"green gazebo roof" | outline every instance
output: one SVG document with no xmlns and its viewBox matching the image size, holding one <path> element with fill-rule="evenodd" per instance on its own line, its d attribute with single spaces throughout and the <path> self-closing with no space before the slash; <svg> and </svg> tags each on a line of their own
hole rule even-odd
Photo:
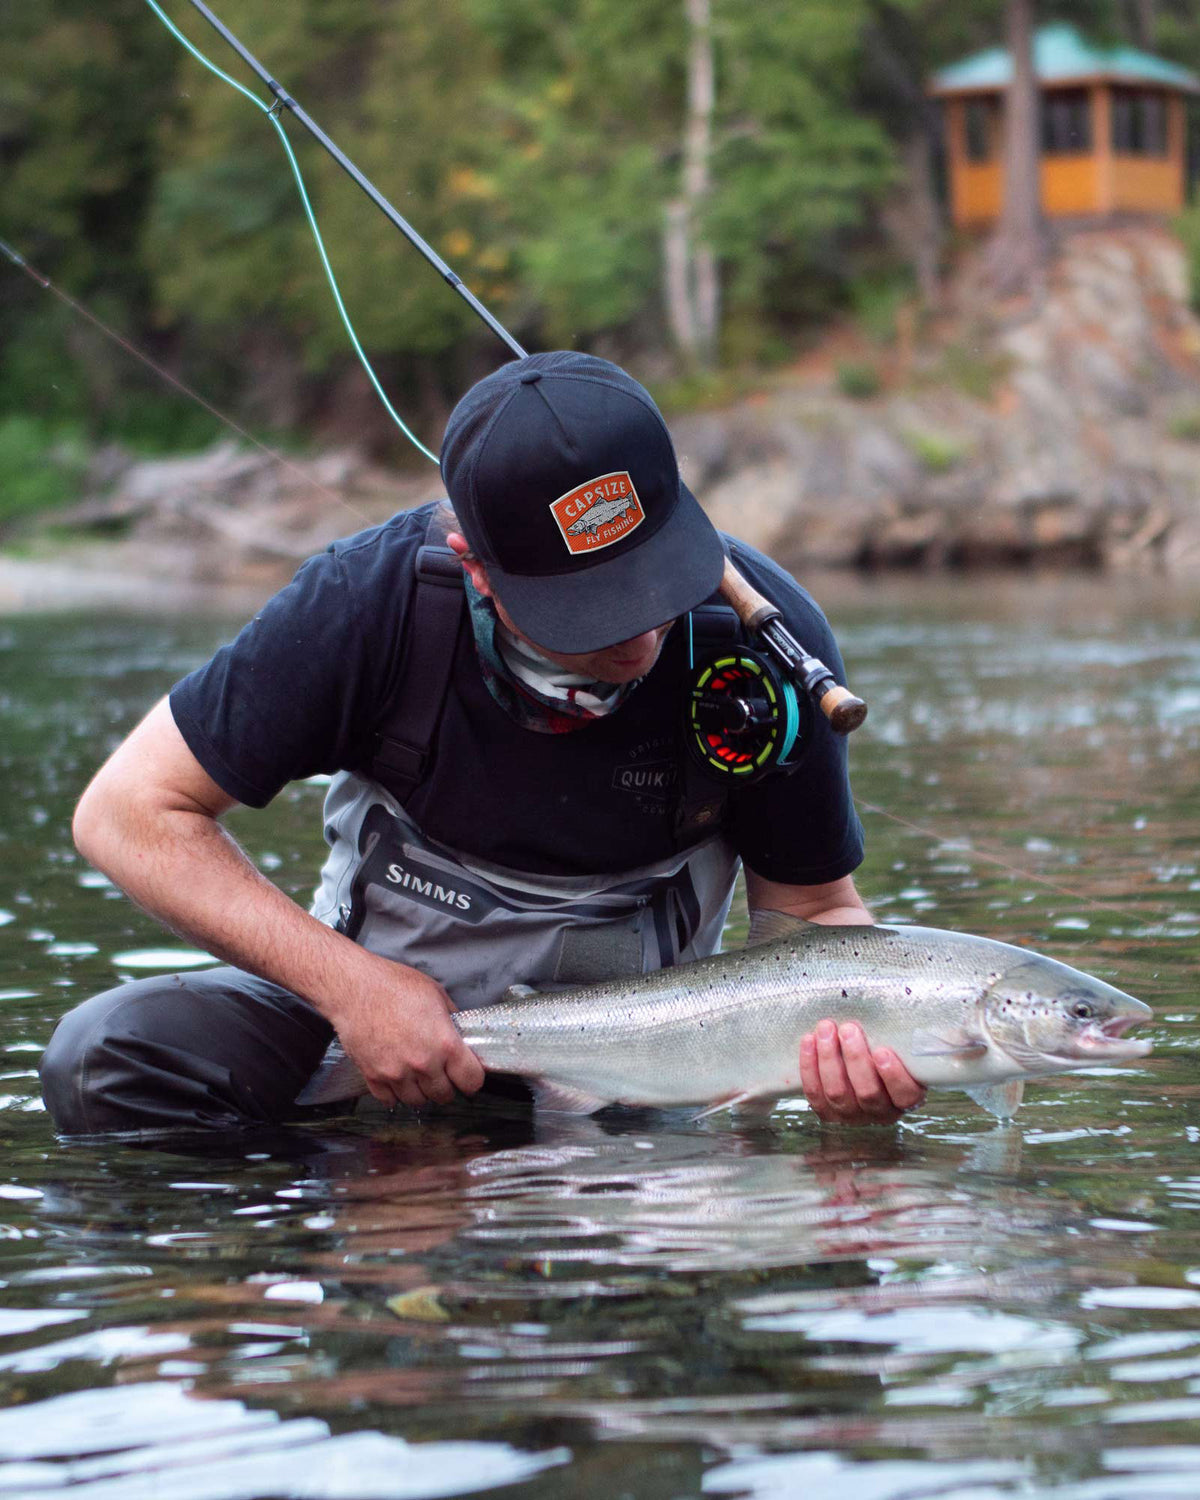
<svg viewBox="0 0 1200 1500">
<path fill-rule="evenodd" d="M 1034 39 L 1035 74 L 1041 83 L 1066 83 L 1087 78 L 1110 77 L 1119 81 L 1155 84 L 1190 91 L 1200 91 L 1200 79 L 1188 69 L 1130 47 L 1100 47 L 1089 44 L 1073 26 L 1062 24 L 1039 28 Z M 1012 68 L 1008 50 L 998 47 L 979 52 L 936 73 L 933 86 L 937 92 L 1003 89 L 1011 82 Z"/>
</svg>

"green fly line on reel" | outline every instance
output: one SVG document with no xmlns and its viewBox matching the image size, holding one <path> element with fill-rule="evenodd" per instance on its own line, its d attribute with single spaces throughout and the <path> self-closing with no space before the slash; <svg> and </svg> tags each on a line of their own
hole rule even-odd
<svg viewBox="0 0 1200 1500">
<path fill-rule="evenodd" d="M 812 714 L 806 699 L 802 702 L 793 684 L 768 657 L 746 646 L 720 653 L 699 667 L 687 699 L 686 718 L 687 739 L 693 753 L 713 772 L 749 783 L 774 770 L 792 769 L 807 741 Z"/>
</svg>

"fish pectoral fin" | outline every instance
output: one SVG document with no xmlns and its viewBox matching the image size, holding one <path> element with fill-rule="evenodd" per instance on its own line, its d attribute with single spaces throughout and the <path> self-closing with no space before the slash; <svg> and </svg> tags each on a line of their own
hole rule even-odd
<svg viewBox="0 0 1200 1500">
<path fill-rule="evenodd" d="M 757 1095 L 753 1096 L 743 1095 L 740 1100 L 734 1102 L 733 1107 L 740 1116 L 752 1119 L 766 1119 L 772 1114 L 777 1100 L 775 1096 L 769 1096 Z"/>
<path fill-rule="evenodd" d="M 751 913 L 745 946 L 749 947 L 791 936 L 815 925 L 802 918 L 789 913 L 767 908 L 755 908 Z"/>
<path fill-rule="evenodd" d="M 961 1028 L 950 1028 L 939 1033 L 926 1029 L 917 1029 L 912 1032 L 910 1050 L 913 1057 L 928 1056 L 959 1056 L 966 1058 L 972 1055 L 981 1055 L 987 1051 L 987 1040 L 979 1035 L 970 1033 Z"/>
<path fill-rule="evenodd" d="M 722 1112 L 746 1109 L 757 1113 L 762 1112 L 769 1113 L 774 1103 L 774 1099 L 766 1100 L 762 1096 L 748 1092 L 744 1092 L 717 1102 L 700 1111 L 692 1118 L 695 1122 Z"/>
<path fill-rule="evenodd" d="M 509 986 L 502 992 L 501 1001 L 506 1002 L 525 999 L 538 993 L 534 987 L 523 983 L 516 983 Z"/>
<path fill-rule="evenodd" d="M 583 1115 L 591 1114 L 613 1101 L 588 1094 L 583 1090 L 562 1084 L 541 1080 L 531 1083 L 537 1110 Z"/>
<path fill-rule="evenodd" d="M 1022 1102 L 1025 1084 L 1023 1079 L 1017 1078 L 1002 1084 L 982 1085 L 968 1088 L 964 1090 L 977 1104 L 1001 1120 L 1011 1119 Z"/>
</svg>

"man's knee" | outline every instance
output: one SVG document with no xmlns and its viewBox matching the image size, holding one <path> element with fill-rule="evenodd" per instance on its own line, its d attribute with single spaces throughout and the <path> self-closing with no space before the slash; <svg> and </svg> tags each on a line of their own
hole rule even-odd
<svg viewBox="0 0 1200 1500">
<path fill-rule="evenodd" d="M 64 1133 L 80 1133 L 86 1130 L 81 1111 L 82 1099 L 77 1085 L 79 1052 L 76 1045 L 76 1039 L 68 1023 L 75 1013 L 73 1012 L 59 1022 L 41 1059 L 39 1069 L 44 1102 L 57 1128 Z"/>
<path fill-rule="evenodd" d="M 221 1128 L 276 1121 L 284 1117 L 325 1050 L 333 1029 L 312 1007 L 279 987 L 235 969 L 219 968 L 194 974 L 157 976 L 127 984 L 90 999 L 63 1018 L 52 1037 L 41 1066 L 44 1101 L 59 1131 L 69 1134 L 145 1130 Z"/>
<path fill-rule="evenodd" d="M 112 1083 L 113 1066 L 131 1068 L 138 1035 L 137 1013 L 143 1004 L 166 1003 L 167 976 L 120 986 L 87 1000 L 62 1017 L 51 1038 L 39 1066 L 44 1102 L 56 1126 L 61 1133 L 73 1134 L 138 1127 L 136 1120 L 113 1120 L 111 1102 L 102 1097 Z"/>
</svg>

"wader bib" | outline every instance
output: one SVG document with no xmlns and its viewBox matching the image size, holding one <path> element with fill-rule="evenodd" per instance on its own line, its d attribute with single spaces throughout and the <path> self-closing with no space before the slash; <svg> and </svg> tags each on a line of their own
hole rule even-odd
<svg viewBox="0 0 1200 1500">
<path fill-rule="evenodd" d="M 677 852 L 644 867 L 593 877 L 557 877 L 523 872 L 477 859 L 427 838 L 403 806 L 432 763 L 458 633 L 467 628 L 462 566 L 444 539 L 456 523 L 447 506 L 432 511 L 418 556 L 408 652 L 370 766 L 335 776 L 325 804 L 325 832 L 330 848 L 312 914 L 376 953 L 409 965 L 437 980 L 463 1010 L 493 1003 L 515 982 L 545 989 L 643 973 L 717 952 L 740 858 L 719 831 L 726 792 L 690 769 L 682 775 L 676 819 Z M 716 642 L 739 629 L 733 611 L 720 607 L 694 612 L 701 638 Z"/>
<path fill-rule="evenodd" d="M 461 1009 L 496 1003 L 506 987 L 517 982 L 549 989 L 644 972 L 718 952 L 738 865 L 738 855 L 720 833 L 655 863 L 622 873 L 586 878 L 531 875 L 480 861 L 430 841 L 384 787 L 349 772 L 334 778 L 326 800 L 325 825 L 331 848 L 312 909 L 314 915 L 379 955 L 410 965 L 440 982 Z"/>
</svg>

